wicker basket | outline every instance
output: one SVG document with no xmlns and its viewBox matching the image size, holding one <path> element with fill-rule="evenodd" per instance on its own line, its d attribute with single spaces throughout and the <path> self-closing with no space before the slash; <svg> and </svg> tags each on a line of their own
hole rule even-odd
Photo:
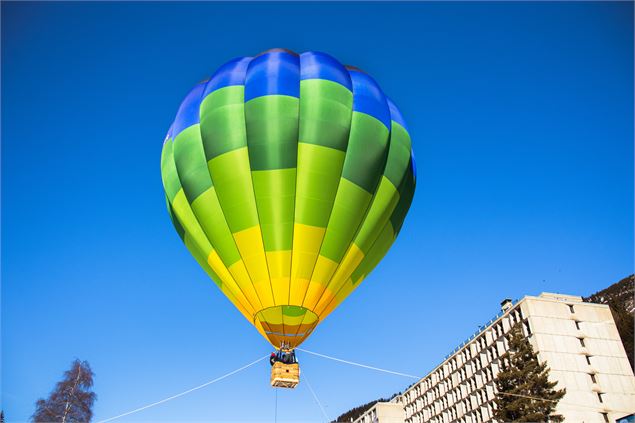
<svg viewBox="0 0 635 423">
<path fill-rule="evenodd" d="M 291 388 L 295 388 L 299 381 L 300 371 L 298 363 L 290 364 L 285 364 L 281 362 L 275 362 L 271 369 L 271 387 Z"/>
</svg>

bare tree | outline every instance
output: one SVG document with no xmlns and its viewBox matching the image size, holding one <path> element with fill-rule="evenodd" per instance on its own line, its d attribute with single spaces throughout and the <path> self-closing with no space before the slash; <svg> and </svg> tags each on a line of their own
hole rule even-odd
<svg viewBox="0 0 635 423">
<path fill-rule="evenodd" d="M 46 400 L 40 398 L 36 403 L 36 409 L 31 419 L 33 422 L 42 423 L 56 422 L 67 423 L 88 423 L 92 418 L 92 408 L 97 395 L 91 389 L 93 385 L 93 373 L 88 362 L 76 359 L 71 365 L 71 368 L 64 373 L 64 378 L 59 382 Z"/>
</svg>

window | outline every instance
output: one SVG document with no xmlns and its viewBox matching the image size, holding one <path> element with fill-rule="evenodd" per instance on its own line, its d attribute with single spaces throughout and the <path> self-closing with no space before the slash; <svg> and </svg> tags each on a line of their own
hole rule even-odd
<svg viewBox="0 0 635 423">
<path fill-rule="evenodd" d="M 568 305 L 571 313 L 575 313 L 574 306 L 572 305 Z"/>
<path fill-rule="evenodd" d="M 589 374 L 589 375 L 591 379 L 592 383 L 597 383 L 597 382 L 596 378 L 594 374 Z"/>
<path fill-rule="evenodd" d="M 582 338 L 578 338 L 581 346 L 584 347 L 585 347 L 584 339 Z"/>
<path fill-rule="evenodd" d="M 524 326 L 526 333 L 527 336 L 531 336 L 532 334 L 528 320 L 525 320 L 524 322 Z"/>
<path fill-rule="evenodd" d="M 604 420 L 606 423 L 610 423 L 608 416 L 608 413 L 601 413 L 601 416 L 602 414 Z"/>
<path fill-rule="evenodd" d="M 580 322 L 576 320 L 577 321 L 574 321 L 576 328 L 576 329 L 580 330 Z"/>
<path fill-rule="evenodd" d="M 585 356 L 586 360 L 588 365 L 591 365 L 590 356 Z"/>
<path fill-rule="evenodd" d="M 603 394 L 601 393 L 599 393 L 597 394 L 599 402 L 601 403 L 605 402 L 603 400 Z"/>
</svg>

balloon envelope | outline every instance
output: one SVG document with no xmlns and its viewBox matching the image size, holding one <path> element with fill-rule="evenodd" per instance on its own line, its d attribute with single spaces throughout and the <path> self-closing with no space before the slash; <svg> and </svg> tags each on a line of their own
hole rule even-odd
<svg viewBox="0 0 635 423">
<path fill-rule="evenodd" d="M 355 289 L 384 256 L 396 238 L 411 203 L 415 187 L 415 167 L 409 134 L 400 112 L 368 74 L 353 67 L 346 67 L 327 54 L 316 52 L 297 53 L 276 48 L 254 57 L 237 58 L 220 67 L 211 78 L 198 84 L 184 99 L 164 143 L 160 165 L 169 213 L 176 230 L 193 256 L 227 297 L 275 348 L 284 343 L 296 348 L 333 309 Z"/>
</svg>

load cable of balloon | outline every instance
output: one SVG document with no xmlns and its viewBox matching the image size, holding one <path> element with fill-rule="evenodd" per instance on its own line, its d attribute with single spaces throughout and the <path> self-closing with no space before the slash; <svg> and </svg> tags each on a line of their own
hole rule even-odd
<svg viewBox="0 0 635 423">
<path fill-rule="evenodd" d="M 116 420 L 129 415 L 134 414 L 159 405 L 201 389 L 234 375 L 256 364 L 265 360 L 268 356 L 264 356 L 221 376 L 181 392 L 151 403 L 120 414 L 112 417 L 97 421 L 96 423 L 105 423 Z M 420 377 L 367 365 L 322 354 L 306 350 L 301 350 L 309 354 L 342 363 L 386 373 L 412 378 L 420 379 Z M 319 406 L 324 416 L 327 417 L 323 406 L 312 387 L 307 382 L 307 386 L 316 402 Z"/>
</svg>

